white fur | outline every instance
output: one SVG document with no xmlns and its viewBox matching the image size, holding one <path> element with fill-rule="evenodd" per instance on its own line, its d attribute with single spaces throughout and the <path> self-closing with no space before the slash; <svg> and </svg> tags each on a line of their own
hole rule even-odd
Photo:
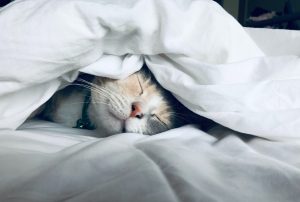
<svg viewBox="0 0 300 202">
<path fill-rule="evenodd" d="M 61 123 L 69 127 L 75 127 L 76 125 L 77 120 L 81 118 L 82 114 L 82 110 L 84 99 L 84 95 L 78 92 L 76 92 L 67 97 L 66 97 L 59 102 L 59 106 L 56 109 L 55 113 L 53 114 L 53 118 L 57 123 Z"/>
</svg>

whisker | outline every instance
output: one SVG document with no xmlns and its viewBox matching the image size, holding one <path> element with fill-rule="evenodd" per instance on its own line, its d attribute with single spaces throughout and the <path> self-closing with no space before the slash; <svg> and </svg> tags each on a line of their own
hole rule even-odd
<svg viewBox="0 0 300 202">
<path fill-rule="evenodd" d="M 101 86 L 95 84 L 91 82 L 89 82 L 83 79 L 79 78 L 78 81 L 85 83 L 95 88 L 95 89 L 102 90 L 107 93 L 110 94 L 115 94 L 113 95 L 118 96 L 118 94 L 116 92 L 109 90 L 108 89 Z"/>
<path fill-rule="evenodd" d="M 163 121 L 156 115 L 154 115 L 159 122 L 161 124 L 168 129 L 168 125 Z"/>
<path fill-rule="evenodd" d="M 80 81 L 91 85 L 93 86 L 91 86 L 84 84 L 74 84 L 72 85 L 79 86 L 89 89 L 94 92 L 97 93 L 102 94 L 100 95 L 108 99 L 114 103 L 114 104 L 118 106 L 118 108 L 124 108 L 124 104 L 123 103 L 128 101 L 122 96 L 112 91 L 102 87 L 94 84 L 90 82 L 86 81 L 82 79 L 77 79 Z"/>
<path fill-rule="evenodd" d="M 181 115 L 185 115 L 185 116 L 190 114 L 186 113 L 183 113 L 173 112 L 167 112 L 171 114 Z"/>
<path fill-rule="evenodd" d="M 69 85 L 74 86 L 78 86 L 83 87 L 87 89 L 97 91 L 97 92 L 101 90 L 102 89 L 95 88 L 95 87 L 84 84 L 80 84 L 74 83 Z"/>
<path fill-rule="evenodd" d="M 71 102 L 67 103 L 70 105 L 83 104 L 87 103 L 100 104 L 109 105 L 109 103 L 99 102 L 94 102 L 90 101 L 92 102 L 73 102 L 69 103 Z"/>
<path fill-rule="evenodd" d="M 186 118 L 181 116 L 175 115 L 177 114 L 172 114 L 172 116 L 178 119 L 182 119 L 181 120 L 186 122 L 190 122 L 191 121 Z"/>
<path fill-rule="evenodd" d="M 100 86 L 94 87 L 97 85 L 92 85 L 94 86 L 89 86 L 89 89 L 93 90 L 95 92 L 100 94 L 104 97 L 110 100 L 114 99 L 113 98 L 113 97 L 115 98 L 121 102 L 121 101 L 116 93 L 107 89 L 99 87 Z"/>
</svg>

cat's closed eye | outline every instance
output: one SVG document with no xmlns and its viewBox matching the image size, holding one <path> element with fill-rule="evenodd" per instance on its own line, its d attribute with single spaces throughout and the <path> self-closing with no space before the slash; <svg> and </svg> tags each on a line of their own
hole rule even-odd
<svg viewBox="0 0 300 202">
<path fill-rule="evenodd" d="M 159 118 L 159 116 L 155 114 L 151 114 L 152 117 L 160 122 L 167 127 L 167 124 Z"/>
</svg>

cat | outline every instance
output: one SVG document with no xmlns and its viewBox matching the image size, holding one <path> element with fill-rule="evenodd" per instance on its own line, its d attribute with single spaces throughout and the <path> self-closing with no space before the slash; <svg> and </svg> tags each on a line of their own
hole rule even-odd
<svg viewBox="0 0 300 202">
<path fill-rule="evenodd" d="M 59 91 L 46 103 L 45 108 L 39 116 L 45 119 L 70 127 L 76 126 L 80 128 L 95 129 L 100 137 L 104 137 L 120 133 L 141 133 L 147 135 L 152 135 L 163 132 L 167 130 L 181 126 L 190 122 L 189 118 L 194 116 L 194 114 L 177 101 L 171 93 L 163 88 L 156 80 L 147 67 L 145 65 L 141 70 L 124 79 L 118 80 L 96 76 L 91 79 L 84 79 L 80 78 L 74 83 L 64 89 Z"/>
</svg>

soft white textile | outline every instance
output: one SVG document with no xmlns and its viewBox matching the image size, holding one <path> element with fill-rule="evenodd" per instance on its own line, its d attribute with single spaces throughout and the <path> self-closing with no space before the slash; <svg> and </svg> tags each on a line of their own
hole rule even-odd
<svg viewBox="0 0 300 202">
<path fill-rule="evenodd" d="M 137 134 L 122 134 L 102 139 L 91 138 L 74 135 L 86 133 L 80 130 L 65 128 L 55 124 L 39 122 L 29 122 L 18 131 L 0 131 L 0 202 L 54 202 L 58 201 L 87 202 L 107 202 L 114 201 L 131 202 L 135 201 L 144 202 L 177 202 L 221 201 L 228 202 L 298 202 L 300 195 L 300 161 L 299 157 L 300 147 L 300 141 L 274 142 L 258 138 L 242 140 L 234 131 L 224 128 L 216 128 L 207 134 L 192 126 L 187 126 L 154 136 L 145 136 Z"/>
<path fill-rule="evenodd" d="M 271 56 L 275 56 L 294 55 L 299 56 L 300 54 L 300 36 L 299 31 L 295 30 L 270 29 L 264 28 L 245 28 L 245 30 L 256 43 L 259 47 L 266 55 Z"/>
<path fill-rule="evenodd" d="M 300 195 L 300 141 L 300 122 L 299 118 L 300 88 L 299 32 L 256 29 L 244 29 L 213 1 L 165 0 L 19 0 L 0 10 L 0 197 L 0 201 L 39 201 L 185 201 L 257 201 L 267 202 L 299 201 Z M 73 81 L 80 71 L 115 78 L 122 78 L 139 69 L 144 60 L 162 85 L 173 92 L 181 102 L 192 110 L 234 130 L 272 139 L 273 141 L 258 138 L 241 140 L 242 134 L 220 127 L 205 133 L 191 125 L 151 137 L 134 134 L 121 134 L 110 138 L 98 139 L 78 135 L 89 135 L 88 131 L 63 128 L 55 124 L 40 122 L 29 122 L 14 132 L 34 110 L 48 99 L 63 83 Z"/>
<path fill-rule="evenodd" d="M 159 74 L 174 78 L 188 76 L 179 63 L 187 57 L 190 61 L 182 61 L 194 69 L 207 67 L 196 67 L 190 62 L 217 63 L 230 63 L 263 55 L 253 42 L 235 20 L 216 4 L 210 1 L 192 1 L 180 0 L 176 1 L 140 0 L 117 1 L 107 0 L 98 1 L 92 0 L 54 0 L 50 1 L 42 0 L 28 0 L 24 1 L 16 1 L 0 12 L 0 67 L 6 70 L 0 72 L 1 85 L 0 122 L 0 128 L 17 128 L 26 118 L 30 113 L 49 98 L 58 87 L 61 80 L 73 80 L 76 75 L 76 70 L 85 67 L 82 71 L 116 78 L 123 77 L 139 69 L 141 65 L 140 55 L 147 55 L 147 62 L 154 70 L 157 62 L 161 64 L 168 62 L 160 57 L 171 57 L 173 68 L 179 69 L 170 75 L 168 71 L 158 68 Z M 203 84 L 210 78 L 202 73 L 200 69 L 196 79 Z M 194 81 L 188 78 L 179 83 L 190 86 Z M 159 77 L 160 82 L 169 89 L 173 81 L 168 83 Z M 211 109 L 205 108 L 201 111 L 214 111 L 220 106 L 215 106 Z M 185 100 L 186 105 L 197 110 L 193 105 L 195 101 L 191 104 Z M 202 95 L 208 94 L 199 88 L 197 94 Z M 181 92 L 173 91 L 180 96 L 185 97 Z M 205 104 L 198 102 L 200 106 Z"/>
<path fill-rule="evenodd" d="M 0 90 L 0 128 L 17 128 L 34 110 L 48 99 L 59 87 L 62 81 L 72 81 L 76 76 L 78 70 L 98 75 L 116 78 L 124 77 L 139 69 L 144 59 L 161 84 L 175 94 L 179 100 L 193 111 L 235 130 L 242 132 L 275 139 L 284 138 L 295 138 L 299 129 L 298 110 L 300 103 L 298 93 L 299 89 L 300 61 L 298 56 L 265 56 L 256 43 L 260 40 L 253 41 L 236 21 L 214 2 L 205 0 L 193 1 L 179 0 L 175 1 L 143 0 L 114 1 L 76 0 L 28 0 L 14 2 L 0 12 L 0 66 L 3 70 L 0 74 L 1 85 Z M 299 38 L 299 33 L 295 31 L 293 40 Z"/>
</svg>

